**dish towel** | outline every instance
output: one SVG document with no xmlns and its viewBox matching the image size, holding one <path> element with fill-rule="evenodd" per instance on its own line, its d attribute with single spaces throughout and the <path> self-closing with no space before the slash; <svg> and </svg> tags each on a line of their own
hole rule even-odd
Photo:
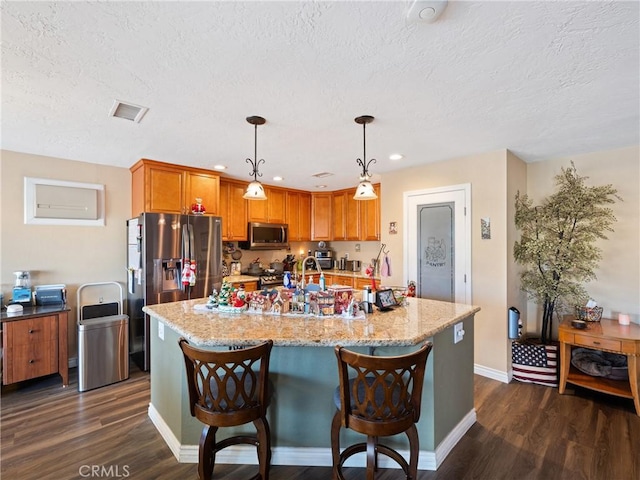
<svg viewBox="0 0 640 480">
<path fill-rule="evenodd" d="M 392 275 L 391 263 L 390 258 L 387 253 L 385 255 L 382 262 L 381 269 L 381 276 L 386 277 L 388 277 Z"/>
</svg>

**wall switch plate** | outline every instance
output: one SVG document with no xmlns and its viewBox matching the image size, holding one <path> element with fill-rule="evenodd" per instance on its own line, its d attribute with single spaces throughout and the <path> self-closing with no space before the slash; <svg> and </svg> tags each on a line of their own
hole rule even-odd
<svg viewBox="0 0 640 480">
<path fill-rule="evenodd" d="M 162 322 L 158 322 L 158 335 L 161 340 L 164 340 L 164 325 Z"/>
<path fill-rule="evenodd" d="M 463 340 L 463 339 L 465 332 L 463 328 L 463 324 L 464 323 L 460 322 L 454 325 L 454 344 L 458 343 Z"/>
</svg>

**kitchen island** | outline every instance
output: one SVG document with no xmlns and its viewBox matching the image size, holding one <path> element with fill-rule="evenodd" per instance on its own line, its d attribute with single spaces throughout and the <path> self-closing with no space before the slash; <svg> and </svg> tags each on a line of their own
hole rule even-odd
<svg viewBox="0 0 640 480">
<path fill-rule="evenodd" d="M 409 298 L 404 306 L 351 319 L 338 316 L 320 317 L 304 315 L 237 314 L 195 309 L 207 303 L 205 299 L 147 306 L 143 308 L 151 318 L 151 398 L 149 416 L 179 461 L 197 463 L 199 438 L 203 425 L 190 416 L 184 363 L 178 342 L 181 335 L 197 346 L 218 349 L 255 344 L 267 339 L 274 341 L 270 365 L 270 378 L 274 387 L 274 396 L 268 411 L 273 447 L 273 464 L 330 466 L 330 427 L 335 409 L 333 393 L 338 382 L 337 365 L 333 347 L 338 344 L 359 352 L 380 355 L 397 355 L 413 351 L 426 340 L 435 345 L 428 361 L 423 393 L 421 418 L 418 424 L 421 447 L 419 469 L 435 470 L 476 419 L 473 401 L 473 369 L 474 315 L 480 307 L 413 298 Z M 217 454 L 218 463 L 257 463 L 255 449 L 238 446 Z M 250 426 L 220 430 L 220 437 L 252 430 Z M 399 436 L 388 443 L 406 451 L 406 438 Z M 343 442 L 359 441 L 361 437 L 350 431 L 343 431 Z M 464 331 L 461 342 L 454 343 L 454 327 L 461 324 Z M 364 463 L 364 459 L 357 456 L 352 460 Z M 385 458 L 381 457 L 381 466 L 386 468 Z"/>
</svg>

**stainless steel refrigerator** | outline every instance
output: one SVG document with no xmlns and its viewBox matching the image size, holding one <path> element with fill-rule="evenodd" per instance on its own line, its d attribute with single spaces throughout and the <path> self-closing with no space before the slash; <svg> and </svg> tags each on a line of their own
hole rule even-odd
<svg viewBox="0 0 640 480">
<path fill-rule="evenodd" d="M 135 363 L 144 371 L 149 371 L 150 333 L 150 319 L 142 310 L 143 306 L 206 297 L 211 294 L 213 288 L 220 289 L 222 281 L 222 250 L 221 217 L 155 213 L 143 213 L 138 217 L 127 220 L 128 255 L 127 264 L 128 271 L 127 310 L 129 317 L 129 333 L 130 353 Z"/>
</svg>

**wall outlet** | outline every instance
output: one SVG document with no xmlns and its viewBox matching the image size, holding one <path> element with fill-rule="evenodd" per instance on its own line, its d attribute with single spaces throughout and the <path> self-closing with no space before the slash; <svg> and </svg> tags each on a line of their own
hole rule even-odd
<svg viewBox="0 0 640 480">
<path fill-rule="evenodd" d="M 164 325 L 162 322 L 158 322 L 158 335 L 160 339 L 164 341 Z"/>
<path fill-rule="evenodd" d="M 360 252 L 361 251 L 361 247 L 360 243 L 356 243 L 355 246 L 355 250 L 356 252 Z"/>
<path fill-rule="evenodd" d="M 458 343 L 463 340 L 463 339 L 465 332 L 463 328 L 463 324 L 464 323 L 460 322 L 454 325 L 454 344 Z"/>
</svg>

